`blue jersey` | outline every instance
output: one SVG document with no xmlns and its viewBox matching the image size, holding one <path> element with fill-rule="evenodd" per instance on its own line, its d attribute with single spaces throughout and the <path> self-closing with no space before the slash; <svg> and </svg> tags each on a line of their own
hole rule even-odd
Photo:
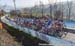
<svg viewBox="0 0 75 46">
<path fill-rule="evenodd" d="M 52 24 L 51 23 L 51 20 L 48 20 L 48 25 Z"/>
</svg>

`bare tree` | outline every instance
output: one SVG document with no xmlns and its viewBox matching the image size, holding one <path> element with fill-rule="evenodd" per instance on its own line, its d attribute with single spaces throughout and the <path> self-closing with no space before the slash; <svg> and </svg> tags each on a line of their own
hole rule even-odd
<svg viewBox="0 0 75 46">
<path fill-rule="evenodd" d="M 59 14 L 57 10 L 57 4 L 55 2 L 53 8 L 54 9 L 53 13 L 54 11 L 54 19 L 60 17 L 56 14 Z"/>
<path fill-rule="evenodd" d="M 16 12 L 13 10 L 11 10 L 10 13 L 11 16 L 16 15 Z"/>
<path fill-rule="evenodd" d="M 57 19 L 61 17 L 62 12 L 60 10 L 56 10 L 58 11 L 55 11 L 54 15 L 56 16 L 53 18 Z"/>
<path fill-rule="evenodd" d="M 63 14 L 64 8 L 62 1 L 61 0 L 60 6 L 61 16 L 60 17 L 63 21 L 63 16 L 64 18 Z"/>
<path fill-rule="evenodd" d="M 70 20 L 71 15 L 72 5 L 72 1 L 70 2 L 67 0 L 68 10 L 68 20 Z"/>
<path fill-rule="evenodd" d="M 50 0 L 48 0 L 49 4 L 50 12 L 50 16 L 52 16 L 52 3 L 51 5 Z"/>
<path fill-rule="evenodd" d="M 2 8 L 1 13 L 1 14 L 3 17 L 6 13 Z"/>
<path fill-rule="evenodd" d="M 41 11 L 42 15 L 43 18 L 44 13 L 43 9 L 44 11 L 44 7 L 42 6 L 44 6 L 42 2 L 40 0 L 40 5 L 42 9 Z"/>
<path fill-rule="evenodd" d="M 54 5 L 54 18 L 61 19 L 63 19 L 63 9 L 64 11 L 63 7 L 63 3 L 61 1 L 60 5 L 57 4 L 57 0 L 56 1 Z M 59 8 L 59 9 L 58 10 L 58 8 Z"/>
<path fill-rule="evenodd" d="M 15 11 L 16 9 L 16 4 L 15 1 L 17 0 L 13 0 Z"/>
<path fill-rule="evenodd" d="M 31 19 L 32 17 L 32 11 L 33 9 L 31 7 L 30 11 Z"/>
<path fill-rule="evenodd" d="M 37 17 L 37 5 L 35 3 L 35 7 L 36 15 Z"/>
</svg>

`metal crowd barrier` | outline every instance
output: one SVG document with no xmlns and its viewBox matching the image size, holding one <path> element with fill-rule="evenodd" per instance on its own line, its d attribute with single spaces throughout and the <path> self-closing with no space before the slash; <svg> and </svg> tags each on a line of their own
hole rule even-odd
<svg viewBox="0 0 75 46">
<path fill-rule="evenodd" d="M 18 25 L 14 22 L 10 22 L 9 20 L 5 18 L 5 16 L 1 17 L 2 22 L 7 24 L 7 25 L 11 26 L 20 30 L 33 36 L 34 37 L 36 37 L 40 39 L 49 43 L 51 44 L 49 45 L 60 46 L 75 46 L 75 43 L 72 43 L 68 41 L 65 41 L 65 40 L 54 37 L 41 33 L 38 32 L 31 29 L 30 29 L 23 27 L 22 27 Z"/>
</svg>

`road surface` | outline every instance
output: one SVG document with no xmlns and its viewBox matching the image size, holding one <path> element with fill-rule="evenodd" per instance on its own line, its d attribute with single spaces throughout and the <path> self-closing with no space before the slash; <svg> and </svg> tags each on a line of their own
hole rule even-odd
<svg viewBox="0 0 75 46">
<path fill-rule="evenodd" d="M 75 34 L 73 33 L 68 33 L 64 39 L 68 41 L 75 42 Z"/>
</svg>

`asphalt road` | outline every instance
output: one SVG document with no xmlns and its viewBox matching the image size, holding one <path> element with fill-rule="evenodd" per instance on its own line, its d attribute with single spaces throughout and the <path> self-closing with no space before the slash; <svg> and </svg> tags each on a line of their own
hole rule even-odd
<svg viewBox="0 0 75 46">
<path fill-rule="evenodd" d="M 75 34 L 73 33 L 68 33 L 64 39 L 68 41 L 75 42 Z"/>
</svg>

